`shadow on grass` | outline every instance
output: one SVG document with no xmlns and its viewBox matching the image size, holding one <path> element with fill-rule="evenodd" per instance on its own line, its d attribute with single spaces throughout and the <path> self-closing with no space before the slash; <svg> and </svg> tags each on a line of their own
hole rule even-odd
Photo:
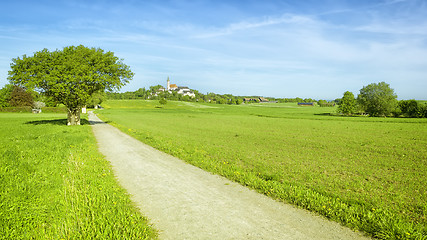
<svg viewBox="0 0 427 240">
<path fill-rule="evenodd" d="M 67 119 L 56 119 L 52 120 L 45 120 L 29 121 L 24 124 L 41 125 L 67 125 Z M 89 121 L 85 119 L 80 119 L 81 125 L 90 125 Z"/>
<path fill-rule="evenodd" d="M 317 113 L 313 115 L 322 116 L 335 116 L 333 114 L 329 113 Z"/>
<path fill-rule="evenodd" d="M 368 116 L 362 115 L 353 114 L 355 115 L 349 115 L 333 113 L 317 113 L 313 115 L 320 116 L 329 116 L 336 117 L 353 118 L 357 118 L 366 117 Z"/>
<path fill-rule="evenodd" d="M 107 122 L 102 121 L 98 121 L 94 120 L 96 121 L 90 121 L 88 122 L 92 125 L 103 124 L 107 124 L 112 122 L 110 121 L 105 121 Z"/>
</svg>

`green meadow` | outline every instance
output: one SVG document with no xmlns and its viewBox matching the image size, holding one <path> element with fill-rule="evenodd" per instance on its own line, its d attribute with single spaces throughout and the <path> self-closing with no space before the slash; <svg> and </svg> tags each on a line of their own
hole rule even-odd
<svg viewBox="0 0 427 240">
<path fill-rule="evenodd" d="M 271 104 L 225 105 L 179 102 L 169 102 L 165 105 L 160 105 L 158 101 L 128 100 L 112 100 L 103 104 L 106 109 L 97 112 L 102 119 L 144 142 L 208 171 L 224 176 L 274 198 L 310 210 L 349 227 L 363 231 L 375 237 L 383 239 L 427 239 L 427 119 L 351 117 L 335 116 L 335 108 L 309 107 L 300 107 L 295 104 Z"/>
<path fill-rule="evenodd" d="M 156 237 L 156 233 L 146 220 L 132 204 L 128 195 L 118 184 L 106 159 L 98 152 L 96 142 L 86 118 L 83 126 L 66 126 L 65 114 L 45 113 L 40 114 L 22 113 L 0 113 L 0 239 L 148 239 Z"/>
</svg>

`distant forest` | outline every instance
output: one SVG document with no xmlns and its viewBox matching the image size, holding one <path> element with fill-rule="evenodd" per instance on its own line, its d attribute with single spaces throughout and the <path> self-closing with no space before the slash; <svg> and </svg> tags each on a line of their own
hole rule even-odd
<svg viewBox="0 0 427 240">
<path fill-rule="evenodd" d="M 251 102 L 249 103 L 261 102 L 267 100 L 274 103 L 276 102 L 280 103 L 291 102 L 311 103 L 314 102 L 320 105 L 333 105 L 324 100 L 317 100 L 309 98 L 302 99 L 298 97 L 296 98 L 278 98 L 268 97 L 266 98 L 258 96 L 235 96 L 231 94 L 221 94 L 211 93 L 203 94 L 196 90 L 191 90 L 195 93 L 195 97 L 186 96 L 179 94 L 175 91 L 170 92 L 166 91 L 158 91 L 162 88 L 161 84 L 156 86 L 151 86 L 149 89 L 141 88 L 135 91 L 130 91 L 122 93 L 115 93 L 109 92 L 105 93 L 106 95 L 106 99 L 134 99 L 155 100 L 159 100 L 163 99 L 175 101 L 202 102 L 212 103 L 219 104 L 240 104 L 244 102 Z"/>
</svg>

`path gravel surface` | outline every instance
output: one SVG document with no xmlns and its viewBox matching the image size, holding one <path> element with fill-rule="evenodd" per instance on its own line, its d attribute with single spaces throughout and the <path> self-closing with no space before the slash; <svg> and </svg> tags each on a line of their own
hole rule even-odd
<svg viewBox="0 0 427 240">
<path fill-rule="evenodd" d="M 304 210 L 274 200 L 222 177 L 206 172 L 181 160 L 157 150 L 125 134 L 114 127 L 104 123 L 94 114 L 90 112 L 89 120 L 93 126 L 93 131 L 97 139 L 100 150 L 112 164 L 114 172 L 120 183 L 131 194 L 132 199 L 159 232 L 159 239 L 297 239 L 369 239 L 360 233 L 356 232 Z"/>
</svg>

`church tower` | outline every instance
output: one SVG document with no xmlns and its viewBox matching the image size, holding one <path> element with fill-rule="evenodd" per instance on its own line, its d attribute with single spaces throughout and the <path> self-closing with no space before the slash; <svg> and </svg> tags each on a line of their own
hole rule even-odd
<svg viewBox="0 0 427 240">
<path fill-rule="evenodd" d="M 167 91 L 170 91 L 170 81 L 168 76 L 167 83 Z"/>
</svg>

